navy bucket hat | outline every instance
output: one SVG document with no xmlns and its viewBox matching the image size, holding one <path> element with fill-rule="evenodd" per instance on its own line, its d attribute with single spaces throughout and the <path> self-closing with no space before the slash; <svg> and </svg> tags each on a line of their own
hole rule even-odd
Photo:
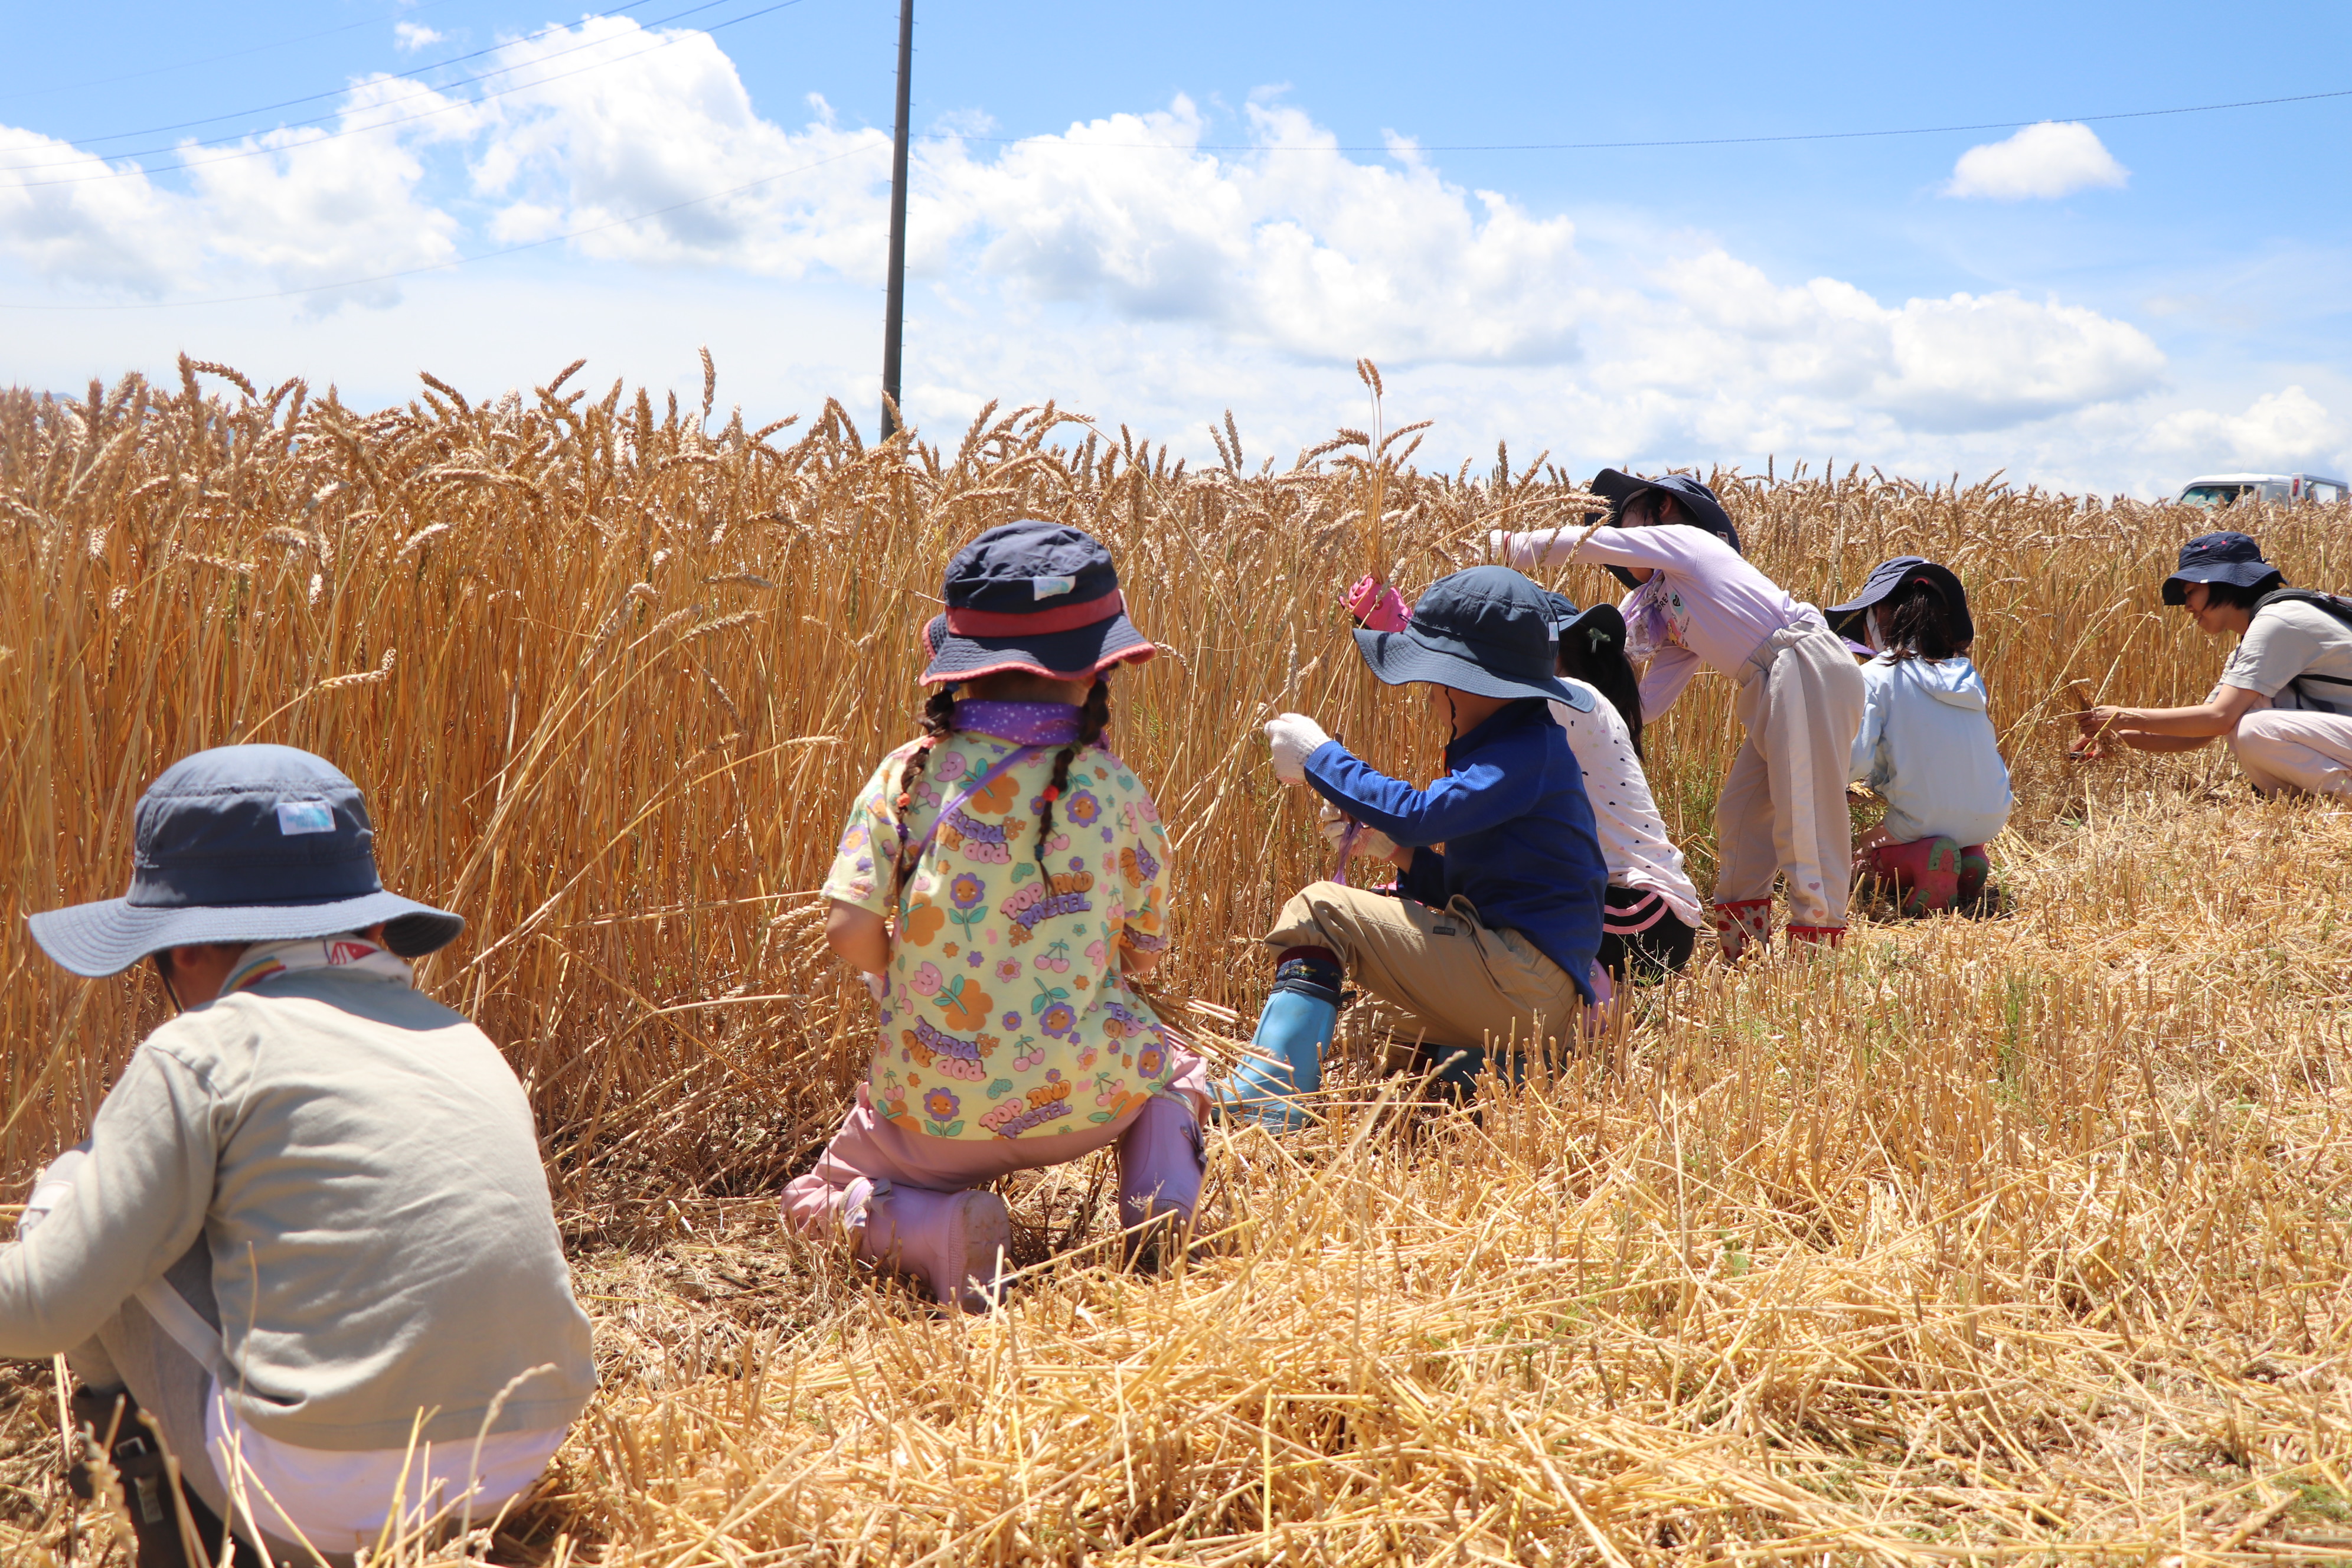
<svg viewBox="0 0 2352 1568">
<path fill-rule="evenodd" d="M 1736 552 L 1743 549 L 1736 527 L 1712 489 L 1691 476 L 1676 474 L 1650 479 L 1607 468 L 1597 474 L 1589 489 L 1612 503 L 1607 521 L 1612 526 L 1620 526 L 1629 500 L 1647 490 L 1673 497 L 1694 525 L 1727 542 Z M 1628 569 L 1611 564 L 1607 569 L 1625 586 L 1637 586 Z"/>
<path fill-rule="evenodd" d="M 386 944 L 402 958 L 420 958 L 454 940 L 464 930 L 462 917 L 385 891 L 373 853 L 373 833 L 360 788 L 322 758 L 293 747 L 245 743 L 199 752 L 172 765 L 146 792 L 136 809 L 132 878 L 126 896 L 30 916 L 33 937 L 65 969 L 92 979 L 118 973 L 160 950 L 184 945 L 279 941 L 328 936 L 384 924 Z"/>
<path fill-rule="evenodd" d="M 1076 527 L 1023 520 L 986 531 L 960 551 L 950 564 L 944 585 L 945 612 L 930 620 L 924 636 L 930 660 L 920 679 L 926 684 L 957 683 L 986 675 L 1019 671 L 1066 680 L 1087 679 L 1118 663 L 1147 661 L 1157 650 L 1124 615 L 1124 599 L 1108 550 Z"/>
<path fill-rule="evenodd" d="M 1973 626 L 1963 584 L 1948 568 L 1918 556 L 1902 556 L 1890 559 L 1874 567 L 1862 588 L 1850 601 L 1826 608 L 1823 613 L 1832 629 L 1861 653 L 1871 654 L 1865 636 L 1867 612 L 1907 584 L 1923 581 L 1935 588 L 1957 613 L 1956 643 L 1963 647 L 1973 640 Z"/>
<path fill-rule="evenodd" d="M 1518 572 L 1500 565 L 1481 565 L 1439 579 L 1420 595 L 1403 632 L 1353 631 L 1354 639 L 1375 677 L 1386 684 L 1425 682 L 1503 700 L 1535 698 L 1565 702 L 1581 711 L 1590 710 L 1591 697 L 1557 678 L 1550 607 L 1542 590 Z"/>
<path fill-rule="evenodd" d="M 2284 574 L 2263 557 L 2258 542 L 2242 532 L 2224 531 L 2200 535 L 2184 543 L 2179 552 L 2178 569 L 2162 584 L 2162 602 L 2170 605 L 2184 605 L 2189 584 L 2221 582 L 2249 588 L 2284 585 Z"/>
</svg>

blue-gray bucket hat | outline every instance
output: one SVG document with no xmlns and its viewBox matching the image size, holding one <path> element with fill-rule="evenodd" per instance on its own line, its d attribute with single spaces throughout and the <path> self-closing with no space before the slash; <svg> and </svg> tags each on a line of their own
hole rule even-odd
<svg viewBox="0 0 2352 1568">
<path fill-rule="evenodd" d="M 172 765 L 146 792 L 136 809 L 132 878 L 126 896 L 32 915 L 28 922 L 34 938 L 64 969 L 92 978 L 121 973 L 156 952 L 181 945 L 280 941 L 328 936 L 384 924 L 386 944 L 402 958 L 416 959 L 452 942 L 465 926 L 462 917 L 389 892 L 381 884 L 373 851 L 373 832 L 359 787 L 322 758 L 293 747 L 245 743 L 199 752 Z"/>
<path fill-rule="evenodd" d="M 1390 633 L 1359 628 L 1352 635 L 1373 674 L 1386 684 L 1425 682 L 1499 699 L 1541 698 L 1589 711 L 1591 696 L 1558 679 L 1550 610 L 1541 588 L 1517 571 L 1499 565 L 1481 565 L 1439 579 L 1420 595 L 1404 631 Z"/>
</svg>

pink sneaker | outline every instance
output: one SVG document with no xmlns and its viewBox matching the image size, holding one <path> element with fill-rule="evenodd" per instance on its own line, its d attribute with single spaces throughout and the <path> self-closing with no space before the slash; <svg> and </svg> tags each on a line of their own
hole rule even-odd
<svg viewBox="0 0 2352 1568">
<path fill-rule="evenodd" d="M 985 1312 L 999 1294 L 1011 1239 L 1009 1212 L 1001 1195 L 983 1190 L 941 1193 L 859 1179 L 845 1194 L 845 1223 L 857 1232 L 856 1254 L 860 1259 L 922 1279 L 937 1301 L 971 1312 Z"/>
</svg>

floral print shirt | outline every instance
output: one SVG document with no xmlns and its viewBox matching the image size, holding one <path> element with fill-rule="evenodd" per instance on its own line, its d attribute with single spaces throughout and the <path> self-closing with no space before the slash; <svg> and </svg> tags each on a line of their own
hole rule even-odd
<svg viewBox="0 0 2352 1568">
<path fill-rule="evenodd" d="M 1134 773 L 1104 745 L 1083 751 L 1071 763 L 1040 871 L 1035 838 L 1057 748 L 1043 748 L 967 796 L 972 784 L 1018 747 L 990 733 L 958 729 L 929 752 L 904 818 L 912 873 L 898 886 L 899 782 L 914 742 L 889 753 L 857 797 L 822 894 L 894 920 L 896 927 L 868 1087 L 877 1111 L 909 1131 L 943 1138 L 979 1140 L 1063 1132 L 1115 1120 L 1149 1096 L 1168 1092 L 1171 1058 L 1152 1007 L 1123 982 L 1118 947 L 1151 952 L 1165 947 L 1166 834 L 1150 796 Z M 926 847 L 922 841 L 946 808 L 950 814 Z"/>
</svg>

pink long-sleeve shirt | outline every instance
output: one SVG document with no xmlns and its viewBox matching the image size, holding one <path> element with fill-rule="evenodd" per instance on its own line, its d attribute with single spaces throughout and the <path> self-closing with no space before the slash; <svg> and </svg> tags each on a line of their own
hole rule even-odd
<svg viewBox="0 0 2352 1568">
<path fill-rule="evenodd" d="M 1600 527 L 1571 551 L 1570 542 L 1582 529 L 1555 529 L 1505 535 L 1504 560 L 1515 566 L 1553 565 L 1570 561 L 1652 569 L 1658 574 L 1626 596 L 1621 606 L 1631 633 L 1631 653 L 1649 652 L 1639 690 L 1644 721 L 1654 719 L 1677 699 L 1702 665 L 1728 675 L 1738 672 L 1768 637 L 1816 612 L 1800 603 L 1716 535 L 1685 523 L 1636 528 Z"/>
</svg>

